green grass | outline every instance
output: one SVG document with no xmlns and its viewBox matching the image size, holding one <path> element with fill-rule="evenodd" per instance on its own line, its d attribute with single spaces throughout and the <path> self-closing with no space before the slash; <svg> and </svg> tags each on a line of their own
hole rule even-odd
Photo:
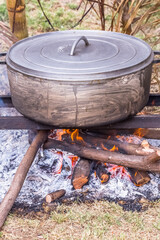
<svg viewBox="0 0 160 240">
<path fill-rule="evenodd" d="M 78 5 L 73 3 L 68 3 L 68 7 L 73 10 L 76 10 L 78 7 Z"/>
<path fill-rule="evenodd" d="M 0 238 L 2 238 L 3 237 L 3 233 L 1 231 L 0 233 Z"/>
<path fill-rule="evenodd" d="M 8 216 L 6 223 L 1 232 L 2 239 L 12 240 L 25 239 L 36 240 L 40 239 L 81 240 L 105 240 L 103 239 L 112 240 L 128 240 L 132 239 L 137 240 L 159 240 L 160 230 L 160 202 L 149 203 L 148 210 L 140 212 L 125 212 L 119 205 L 105 201 L 96 202 L 93 203 L 74 203 L 68 206 L 64 205 L 60 205 L 54 210 L 48 218 L 44 213 L 39 219 L 39 215 L 33 217 L 29 215 L 28 217 L 17 216 L 14 214 Z"/>
<path fill-rule="evenodd" d="M 51 23 L 56 30 L 66 30 L 71 29 L 73 25 L 77 22 L 80 17 L 79 18 L 80 14 L 79 12 L 77 17 L 77 12 L 75 12 L 76 5 L 74 4 L 68 4 L 61 6 L 61 2 L 55 0 L 51 0 L 45 1 L 46 0 L 41 0 L 41 3 L 44 10 Z M 29 30 L 30 30 L 31 34 L 35 34 L 37 32 L 45 32 L 52 31 L 52 30 L 49 24 L 43 14 L 41 10 L 39 5 L 36 0 L 30 0 L 26 1 L 26 13 Z"/>
<path fill-rule="evenodd" d="M 7 4 L 4 3 L 0 4 L 0 21 L 6 22 L 7 20 L 8 22 L 8 12 L 6 6 L 6 5 Z"/>
</svg>

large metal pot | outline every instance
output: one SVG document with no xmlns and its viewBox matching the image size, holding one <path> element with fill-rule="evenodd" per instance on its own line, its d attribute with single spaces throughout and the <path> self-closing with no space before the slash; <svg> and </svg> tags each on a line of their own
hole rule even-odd
<svg viewBox="0 0 160 240">
<path fill-rule="evenodd" d="M 146 104 L 148 100 L 150 88 L 150 84 L 154 54 L 149 45 L 141 40 L 131 36 L 119 33 L 100 31 L 63 31 L 43 34 L 28 38 L 18 42 L 12 46 L 7 54 L 6 60 L 12 100 L 16 109 L 25 116 L 40 122 L 58 127 L 71 128 L 99 126 L 104 125 L 125 119 L 130 115 L 134 115 L 142 109 Z"/>
</svg>

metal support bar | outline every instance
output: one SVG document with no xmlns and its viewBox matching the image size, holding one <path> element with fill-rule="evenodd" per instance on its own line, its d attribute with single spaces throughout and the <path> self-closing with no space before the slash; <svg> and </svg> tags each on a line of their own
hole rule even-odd
<svg viewBox="0 0 160 240">
<path fill-rule="evenodd" d="M 97 127 L 93 127 L 97 129 L 101 128 L 102 129 L 103 127 L 106 129 L 126 129 L 145 128 L 160 128 L 160 115 L 138 115 L 140 116 L 135 116 L 126 120 L 113 124 L 112 124 L 105 126 Z M 29 119 L 22 116 L 11 116 L 5 117 L 7 116 L 3 117 L 0 117 L 0 129 L 27 129 L 44 130 L 58 128 L 56 127 L 47 125 L 39 123 Z M 93 128 L 88 128 L 91 129 Z"/>
</svg>

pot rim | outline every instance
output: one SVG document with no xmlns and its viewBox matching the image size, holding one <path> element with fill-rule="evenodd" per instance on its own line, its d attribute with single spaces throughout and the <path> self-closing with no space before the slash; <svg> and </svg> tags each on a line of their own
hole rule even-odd
<svg viewBox="0 0 160 240">
<path fill-rule="evenodd" d="M 6 58 L 6 62 L 8 67 L 13 70 L 31 77 L 36 77 L 44 79 L 52 80 L 71 81 L 86 81 L 103 80 L 115 78 L 134 73 L 145 68 L 149 65 L 153 63 L 154 54 L 152 50 L 148 44 L 144 41 L 135 37 L 120 33 L 110 32 L 95 30 L 67 30 L 69 31 L 53 32 L 45 33 L 24 39 L 19 41 L 12 46 L 7 54 Z M 37 53 L 38 55 L 36 47 L 32 49 L 32 42 L 36 45 L 37 41 L 42 41 L 43 48 L 45 38 L 51 39 L 56 38 L 64 39 L 66 35 L 69 39 L 72 35 L 77 41 L 77 37 L 81 37 L 81 36 L 85 35 L 91 43 L 91 51 L 93 51 L 97 52 L 94 45 L 96 41 L 100 39 L 100 43 L 104 42 L 104 48 L 108 42 L 108 38 L 112 37 L 115 42 L 119 40 L 125 40 L 122 49 L 124 50 L 125 44 L 132 44 L 131 49 L 129 45 L 127 53 L 120 53 L 122 59 L 124 60 L 128 54 L 130 54 L 128 62 L 126 67 L 120 60 L 116 58 L 121 50 L 120 47 L 117 51 L 116 48 L 118 43 L 114 44 L 113 49 L 112 46 L 113 44 L 109 42 L 111 49 L 109 54 L 112 56 L 108 59 L 103 61 L 102 57 L 99 61 L 94 60 L 93 67 L 82 70 L 81 64 L 85 65 L 85 61 L 80 63 L 79 63 L 78 55 L 70 58 L 74 59 L 78 59 L 78 61 L 72 64 L 77 66 L 80 65 L 81 69 L 69 69 L 60 67 L 60 69 L 47 65 L 43 67 L 41 61 L 41 65 L 37 67 L 38 63 L 36 62 L 33 63 L 34 67 L 32 67 L 32 62 L 28 63 L 30 60 L 26 59 L 24 56 L 28 50 L 34 60 Z M 116 67 L 116 64 L 112 63 L 110 67 L 106 64 L 111 62 L 112 57 L 114 51 L 117 52 L 113 58 L 113 62 L 115 59 L 120 62 L 121 67 Z M 50 49 L 48 44 L 48 48 L 44 54 L 49 54 L 45 60 L 49 62 L 48 58 L 50 57 Z M 105 50 L 103 55 L 103 47 L 101 51 L 104 58 L 105 56 Z M 57 63 L 59 60 L 56 59 L 56 64 L 61 65 L 61 63 Z M 31 49 L 32 53 L 35 49 L 36 54 L 32 54 Z M 105 64 L 101 67 L 100 63 L 104 63 Z M 89 52 L 87 47 L 83 48 Z M 62 59 L 63 63 L 67 60 Z M 85 52 L 85 58 L 88 57 Z M 99 63 L 100 67 L 96 68 Z M 78 49 L 82 46 L 82 42 Z M 133 51 L 132 55 L 129 51 Z M 93 52 L 91 52 L 91 55 L 94 55 Z M 135 49 L 131 50 L 133 46 Z M 40 49 L 42 53 L 43 49 Z M 123 42 L 119 44 L 123 44 Z M 31 46 L 30 50 L 29 46 Z"/>
</svg>

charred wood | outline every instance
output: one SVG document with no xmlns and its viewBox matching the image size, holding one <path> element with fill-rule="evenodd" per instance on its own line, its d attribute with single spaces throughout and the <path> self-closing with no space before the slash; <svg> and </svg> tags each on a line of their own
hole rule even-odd
<svg viewBox="0 0 160 240">
<path fill-rule="evenodd" d="M 91 161 L 90 161 L 86 159 L 80 159 L 76 165 L 73 172 L 72 179 L 71 181 L 74 188 L 75 189 L 81 189 L 89 180 L 89 178 L 92 166 Z"/>
<path fill-rule="evenodd" d="M 99 163 L 99 161 L 96 165 L 95 169 L 96 173 L 96 174 L 99 178 L 101 181 L 101 183 L 105 183 L 108 182 L 108 181 L 110 177 L 110 175 L 107 170 L 104 164 L 103 163 Z"/>
<path fill-rule="evenodd" d="M 105 163 L 109 163 L 119 165 L 126 167 L 134 168 L 140 170 L 155 172 L 160 172 L 160 152 L 158 151 L 153 152 L 146 156 L 139 156 L 122 154 L 122 153 L 111 152 L 103 150 L 99 150 L 83 146 L 83 145 L 76 144 L 72 144 L 65 141 L 58 141 L 53 139 L 49 139 L 44 145 L 44 149 L 48 149 L 52 148 L 57 149 L 57 148 L 62 150 L 65 151 L 71 152 L 76 155 L 80 157 L 92 160 L 100 161 Z"/>
<path fill-rule="evenodd" d="M 151 179 L 148 173 L 145 171 L 138 170 L 129 168 L 128 171 L 129 172 L 131 176 L 131 180 L 135 185 L 139 187 L 140 186 L 142 186 L 150 181 Z"/>
<path fill-rule="evenodd" d="M 65 195 L 66 191 L 64 189 L 60 189 L 60 190 L 53 192 L 47 195 L 46 196 L 46 202 L 49 203 L 50 203 L 56 200 L 57 199 L 58 199 L 64 195 Z"/>
<path fill-rule="evenodd" d="M 141 144 L 137 144 L 129 143 L 125 142 L 125 143 L 118 140 L 104 139 L 106 138 L 92 136 L 90 135 L 79 133 L 79 138 L 80 136 L 83 140 L 83 142 L 82 143 L 79 141 L 75 139 L 74 138 L 74 142 L 71 139 L 70 135 L 66 135 L 68 134 L 63 135 L 63 139 L 67 141 L 68 142 L 76 143 L 78 144 L 83 144 L 84 146 L 93 148 L 98 147 L 102 148 L 106 146 L 106 148 L 110 147 L 111 148 L 115 146 L 115 147 L 129 155 L 138 155 L 146 156 L 157 151 L 160 151 L 160 148 L 149 145 L 149 143 L 148 142 L 144 140 Z"/>
</svg>

